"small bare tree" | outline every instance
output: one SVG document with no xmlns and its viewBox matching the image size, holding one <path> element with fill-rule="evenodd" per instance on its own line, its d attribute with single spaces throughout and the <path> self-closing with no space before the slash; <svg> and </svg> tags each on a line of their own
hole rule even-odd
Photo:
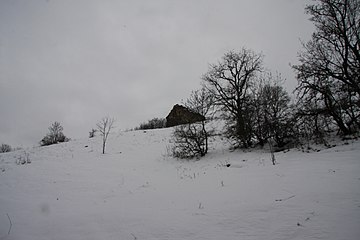
<svg viewBox="0 0 360 240">
<path fill-rule="evenodd" d="M 2 144 L 0 147 L 0 153 L 11 152 L 12 151 L 12 147 L 10 145 L 6 144 Z"/>
<path fill-rule="evenodd" d="M 48 129 L 49 129 L 49 133 L 40 141 L 40 145 L 42 146 L 46 146 L 63 142 L 68 142 L 70 139 L 66 137 L 63 133 L 63 128 L 60 123 L 55 121 Z"/>
<path fill-rule="evenodd" d="M 184 159 L 188 158 L 189 159 L 195 157 L 201 157 L 205 156 L 208 150 L 208 145 L 207 140 L 208 136 L 206 132 L 204 131 L 201 123 L 191 123 L 187 124 L 181 125 L 175 127 L 173 134 L 174 140 L 174 145 L 171 150 L 173 151 L 171 153 L 174 157 Z"/>
<path fill-rule="evenodd" d="M 95 133 L 98 131 L 96 129 L 92 129 L 89 133 L 89 138 L 91 138 L 95 137 Z"/>
<path fill-rule="evenodd" d="M 190 123 L 182 125 L 175 127 L 173 134 L 174 141 L 175 143 L 172 149 L 172 156 L 179 158 L 186 158 L 201 157 L 205 156 L 208 151 L 208 138 L 213 133 L 206 128 L 206 123 L 213 108 L 213 102 L 214 100 L 211 94 L 204 88 L 200 89 L 202 90 L 193 91 L 190 96 L 185 103 L 185 106 L 191 111 L 199 114 L 204 116 L 204 120 L 196 123 Z"/>
<path fill-rule="evenodd" d="M 102 153 L 105 154 L 105 148 L 108 136 L 110 132 L 114 127 L 113 125 L 115 121 L 114 118 L 111 118 L 107 116 L 107 117 L 102 118 L 102 120 L 96 124 L 98 131 L 99 131 L 101 136 L 102 136 Z"/>
<path fill-rule="evenodd" d="M 207 121 L 212 118 L 214 107 L 214 102 L 215 100 L 212 94 L 204 87 L 199 90 L 193 91 L 190 96 L 187 100 L 185 104 L 186 107 L 195 112 L 200 114 L 206 118 L 201 122 L 201 131 L 200 135 L 204 135 L 205 147 L 205 154 L 207 153 L 208 149 L 208 138 L 211 136 L 212 132 L 207 130 L 206 125 Z"/>
</svg>

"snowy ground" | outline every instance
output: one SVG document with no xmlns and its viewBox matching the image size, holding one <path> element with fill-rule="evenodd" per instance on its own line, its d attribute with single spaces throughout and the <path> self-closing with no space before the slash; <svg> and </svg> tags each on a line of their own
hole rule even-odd
<svg viewBox="0 0 360 240">
<path fill-rule="evenodd" d="M 212 143 L 214 149 L 204 158 L 199 161 L 178 161 L 165 155 L 171 129 L 116 133 L 108 139 L 107 154 L 101 155 L 100 138 L 79 140 L 47 147 L 28 149 L 31 164 L 17 165 L 18 158 L 26 156 L 24 151 L 0 154 L 0 240 L 27 240 L 114 239 L 118 240 L 185 239 L 243 240 L 300 239 L 322 239 L 331 240 L 360 239 L 360 142 L 350 142 L 316 152 L 306 153 L 296 150 L 276 154 L 278 165 L 271 165 L 270 156 L 264 149 L 245 153 L 241 151 L 230 152 L 217 140 Z"/>
</svg>

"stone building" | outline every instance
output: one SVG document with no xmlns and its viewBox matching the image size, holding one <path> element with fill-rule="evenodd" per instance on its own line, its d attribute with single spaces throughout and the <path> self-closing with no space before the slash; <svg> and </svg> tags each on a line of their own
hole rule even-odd
<svg viewBox="0 0 360 240">
<path fill-rule="evenodd" d="M 183 124 L 199 122 L 200 121 L 204 121 L 205 117 L 198 113 L 196 113 L 181 105 L 176 104 L 166 118 L 166 127 L 171 127 Z"/>
</svg>

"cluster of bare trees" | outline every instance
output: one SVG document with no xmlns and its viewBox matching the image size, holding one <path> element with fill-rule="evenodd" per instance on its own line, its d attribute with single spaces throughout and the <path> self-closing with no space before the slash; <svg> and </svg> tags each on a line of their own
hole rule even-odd
<svg viewBox="0 0 360 240">
<path fill-rule="evenodd" d="M 305 126 L 309 128 L 311 134 L 321 137 L 336 126 L 340 133 L 347 135 L 358 131 L 360 124 L 360 14 L 360 0 L 318 0 L 318 4 L 307 6 L 306 11 L 311 16 L 310 20 L 314 23 L 316 30 L 313 34 L 311 40 L 303 44 L 303 50 L 299 55 L 300 64 L 293 66 L 297 74 L 298 84 L 297 91 L 300 105 L 299 112 L 299 117 Z"/>
<path fill-rule="evenodd" d="M 257 144 L 264 145 L 271 137 L 278 147 L 282 147 L 288 142 L 292 135 L 292 118 L 287 115 L 291 110 L 289 95 L 281 85 L 282 81 L 280 75 L 274 76 L 264 70 L 263 61 L 263 56 L 243 47 L 239 52 L 231 51 L 225 54 L 220 62 L 216 64 L 210 65 L 208 72 L 203 75 L 202 80 L 203 88 L 192 93 L 189 99 L 185 102 L 185 106 L 191 110 L 205 116 L 205 120 L 198 123 L 192 123 L 176 127 L 174 132 L 175 146 L 173 150 L 174 156 L 183 158 L 204 156 L 208 150 L 208 140 L 211 136 L 212 131 L 207 129 L 207 121 L 215 115 L 226 121 L 224 134 L 233 144 L 235 148 L 240 147 L 247 148 Z"/>
<path fill-rule="evenodd" d="M 42 146 L 46 146 L 63 142 L 66 142 L 70 140 L 70 139 L 65 136 L 63 132 L 63 128 L 59 122 L 54 122 L 48 129 L 49 131 L 47 135 L 40 141 L 40 145 Z"/>
<path fill-rule="evenodd" d="M 290 143 L 313 138 L 325 139 L 328 132 L 336 131 L 340 134 L 345 135 L 357 133 L 360 128 L 360 0 L 315 0 L 313 4 L 307 6 L 306 10 L 315 26 L 315 30 L 309 42 L 303 43 L 303 50 L 298 54 L 299 64 L 292 66 L 295 72 L 298 83 L 296 90 L 296 104 L 291 104 L 291 97 L 282 86 L 283 80 L 280 74 L 272 74 L 265 70 L 262 54 L 257 53 L 249 49 L 243 48 L 239 51 L 228 51 L 218 63 L 210 65 L 208 70 L 202 77 L 202 89 L 193 92 L 184 104 L 188 109 L 205 117 L 203 121 L 183 125 L 176 127 L 173 134 L 175 143 L 172 152 L 174 156 L 184 158 L 203 156 L 209 151 L 209 139 L 213 132 L 207 123 L 215 115 L 226 121 L 224 135 L 232 142 L 234 147 L 248 148 L 258 144 L 262 146 L 267 143 L 271 143 L 271 149 L 283 147 Z M 102 152 L 105 153 L 106 142 L 114 122 L 113 118 L 105 117 L 97 125 L 97 129 L 93 129 L 88 135 L 93 138 L 97 130 L 102 137 Z M 49 129 L 49 133 L 41 141 L 41 145 L 48 145 L 68 140 L 62 132 L 64 128 L 56 121 Z M 141 125 L 140 129 L 165 127 L 165 120 L 156 118 Z"/>
<path fill-rule="evenodd" d="M 210 65 L 208 72 L 203 75 L 202 80 L 203 89 L 193 92 L 186 105 L 190 109 L 205 116 L 206 120 L 201 123 L 189 124 L 175 128 L 174 135 L 175 140 L 174 155 L 180 157 L 204 156 L 207 152 L 209 135 L 206 125 L 210 113 L 216 112 L 226 123 L 225 135 L 232 141 L 234 147 L 241 147 L 246 148 L 259 144 L 271 143 L 271 148 L 282 148 L 288 144 L 316 137 L 322 139 L 326 138 L 326 133 L 334 130 L 344 135 L 356 133 L 360 127 L 360 0 L 317 0 L 315 4 L 307 6 L 306 10 L 315 26 L 315 30 L 310 41 L 303 44 L 304 49 L 299 54 L 299 65 L 292 66 L 297 75 L 298 85 L 296 89 L 297 103 L 291 105 L 291 98 L 282 85 L 283 80 L 279 74 L 274 75 L 264 70 L 263 56 L 249 49 L 243 48 L 237 52 L 231 51 L 226 53 L 217 64 Z"/>
<path fill-rule="evenodd" d="M 154 129 L 165 128 L 166 126 L 166 119 L 164 118 L 153 118 L 147 121 L 148 122 L 141 123 L 139 127 L 135 127 L 134 130 L 143 130 Z"/>
</svg>

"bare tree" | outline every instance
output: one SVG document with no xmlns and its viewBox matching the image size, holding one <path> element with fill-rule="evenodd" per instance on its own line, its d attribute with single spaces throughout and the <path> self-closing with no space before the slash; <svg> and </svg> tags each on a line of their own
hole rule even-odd
<svg viewBox="0 0 360 240">
<path fill-rule="evenodd" d="M 96 124 L 97 128 L 100 133 L 100 134 L 102 137 L 102 153 L 105 154 L 105 148 L 108 136 L 110 132 L 114 127 L 113 125 L 115 121 L 114 118 L 107 117 L 103 117 L 101 121 Z"/>
<path fill-rule="evenodd" d="M 349 134 L 360 128 L 360 21 L 360 0 L 316 0 L 316 4 L 307 6 L 306 10 L 315 26 L 315 30 L 310 41 L 303 44 L 304 50 L 299 53 L 299 57 L 300 64 L 293 67 L 297 73 L 298 85 L 297 90 L 300 101 L 305 101 L 304 106 L 308 105 L 316 106 L 316 109 L 306 109 L 302 111 L 308 116 L 313 115 L 315 120 L 319 114 L 331 117 L 343 134 Z"/>
<path fill-rule="evenodd" d="M 272 164 L 276 164 L 275 152 L 281 150 L 289 143 L 294 142 L 292 106 L 290 104 L 290 98 L 288 93 L 282 86 L 284 80 L 279 73 L 274 75 L 270 72 L 266 72 L 258 82 L 252 85 L 252 107 L 254 112 L 253 127 L 254 136 L 262 147 L 267 143 L 270 151 Z"/>
<path fill-rule="evenodd" d="M 89 138 L 91 138 L 95 137 L 95 135 L 97 131 L 96 129 L 92 129 L 89 133 Z"/>
<path fill-rule="evenodd" d="M 200 114 L 200 115 L 204 116 L 204 119 L 200 122 L 201 124 L 201 132 L 204 136 L 205 146 L 205 155 L 208 151 L 208 140 L 211 135 L 213 132 L 213 130 L 208 130 L 206 126 L 207 122 L 212 118 L 214 107 L 214 98 L 210 92 L 204 87 L 199 90 L 193 91 L 190 96 L 185 103 L 185 106 L 196 113 Z"/>
<path fill-rule="evenodd" d="M 55 122 L 47 129 L 49 129 L 49 133 L 40 141 L 40 145 L 43 146 L 45 146 L 55 144 L 62 142 L 66 142 L 69 141 L 69 137 L 68 139 L 63 133 L 63 128 L 59 122 Z"/>
<path fill-rule="evenodd" d="M 0 149 L 0 153 L 11 152 L 13 150 L 11 146 L 7 144 L 1 144 Z"/>
<path fill-rule="evenodd" d="M 203 86 L 200 90 L 196 90 L 191 93 L 189 98 L 188 98 L 184 104 L 185 106 L 186 107 L 194 112 L 199 114 L 205 117 L 205 119 L 210 118 L 211 116 L 211 112 L 214 108 L 214 102 L 215 100 L 213 95 L 204 87 Z"/>
<path fill-rule="evenodd" d="M 190 123 L 192 124 L 187 124 L 176 126 L 173 133 L 174 143 L 172 150 L 172 156 L 179 158 L 186 158 L 201 157 L 205 156 L 208 150 L 207 140 L 208 136 L 203 130 L 202 125 L 198 123 Z"/>
<path fill-rule="evenodd" d="M 301 99 L 301 101 L 298 101 L 296 106 L 294 109 L 294 121 L 295 125 L 293 129 L 298 143 L 305 141 L 309 144 L 311 140 L 315 140 L 315 142 L 320 144 L 322 143 L 327 144 L 326 138 L 331 131 L 337 127 L 330 115 L 326 113 L 323 107 L 323 102 L 315 96 L 311 97 Z"/>
<path fill-rule="evenodd" d="M 276 146 L 281 148 L 286 144 L 286 140 L 292 137 L 291 131 L 292 127 L 292 115 L 290 105 L 290 99 L 289 95 L 286 90 L 282 87 L 283 80 L 280 74 L 274 76 L 269 72 L 266 82 L 261 86 L 257 89 L 258 95 L 258 100 L 256 103 L 260 106 L 261 110 L 261 114 L 263 118 L 262 123 L 266 138 L 272 138 Z"/>
<path fill-rule="evenodd" d="M 215 99 L 217 105 L 220 106 L 224 114 L 228 121 L 228 129 L 229 137 L 235 140 L 237 145 L 242 145 L 243 147 L 247 147 L 251 145 L 252 132 L 251 125 L 252 111 L 248 108 L 252 105 L 248 103 L 251 99 L 249 86 L 250 88 L 251 83 L 257 79 L 257 75 L 263 70 L 263 55 L 255 53 L 251 50 L 244 48 L 237 52 L 233 52 L 231 51 L 225 54 L 221 61 L 217 64 L 211 65 L 209 70 L 203 77 L 204 85 Z"/>
<path fill-rule="evenodd" d="M 213 98 L 205 88 L 200 89 L 202 90 L 193 91 L 190 96 L 184 104 L 189 110 L 204 116 L 204 120 L 199 122 L 186 124 L 175 127 L 173 134 L 175 144 L 172 149 L 172 153 L 174 157 L 183 158 L 202 157 L 206 155 L 208 151 L 208 140 L 212 133 L 212 131 L 207 129 L 206 124 L 210 117 L 210 113 L 213 107 Z"/>
</svg>

